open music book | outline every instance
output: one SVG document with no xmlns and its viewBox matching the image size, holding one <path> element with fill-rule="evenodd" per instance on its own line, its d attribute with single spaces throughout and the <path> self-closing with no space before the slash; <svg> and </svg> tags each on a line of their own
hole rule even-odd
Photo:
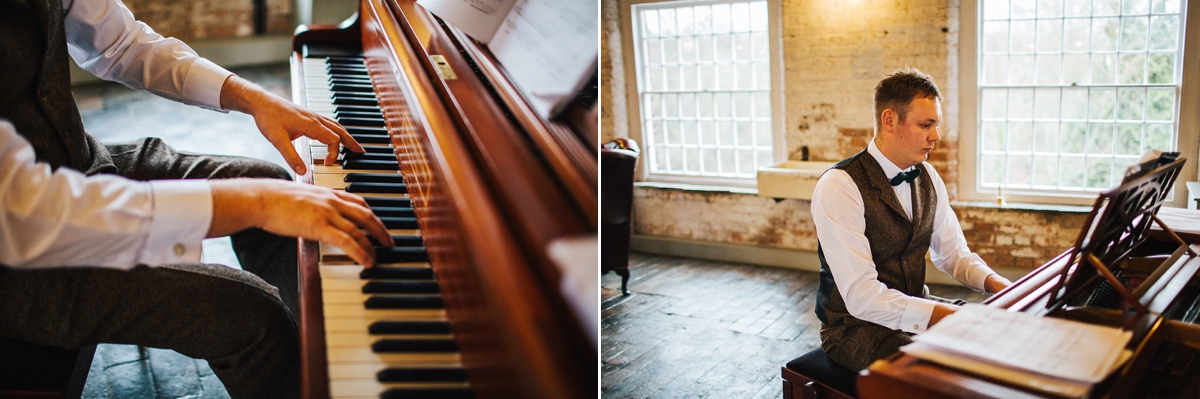
<svg viewBox="0 0 1200 399">
<path fill-rule="evenodd" d="M 971 304 L 961 308 L 925 332 L 914 337 L 914 343 L 900 348 L 906 353 L 936 363 L 989 377 L 1012 384 L 1063 396 L 1079 397 L 1087 394 L 1092 385 L 1102 380 L 1131 356 L 1131 352 L 1124 348 L 1131 338 L 1131 332 L 1119 329 L 1048 317 L 1041 317 L 979 305 Z"/>
<path fill-rule="evenodd" d="M 419 4 L 448 23 L 486 45 L 504 68 L 511 79 L 541 116 L 548 119 L 562 109 L 597 71 L 598 55 L 598 11 L 596 2 L 588 0 L 417 0 Z"/>
</svg>

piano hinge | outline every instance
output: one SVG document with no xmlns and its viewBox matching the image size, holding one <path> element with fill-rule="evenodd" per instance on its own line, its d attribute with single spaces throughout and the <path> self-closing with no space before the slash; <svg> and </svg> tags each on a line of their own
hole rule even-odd
<svg viewBox="0 0 1200 399">
<path fill-rule="evenodd" d="M 454 80 L 458 77 L 443 55 L 429 55 L 440 77 L 444 80 Z"/>
</svg>

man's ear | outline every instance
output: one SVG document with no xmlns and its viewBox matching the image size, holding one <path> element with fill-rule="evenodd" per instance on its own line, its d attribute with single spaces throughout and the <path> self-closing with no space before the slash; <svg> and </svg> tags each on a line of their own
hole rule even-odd
<svg viewBox="0 0 1200 399">
<path fill-rule="evenodd" d="M 886 108 L 881 114 L 880 118 L 881 124 L 882 131 L 893 132 L 897 122 L 898 116 L 891 108 Z"/>
</svg>

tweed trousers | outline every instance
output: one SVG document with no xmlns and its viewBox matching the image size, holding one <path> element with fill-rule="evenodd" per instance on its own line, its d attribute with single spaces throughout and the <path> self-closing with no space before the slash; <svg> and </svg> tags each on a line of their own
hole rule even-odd
<svg viewBox="0 0 1200 399">
<path fill-rule="evenodd" d="M 299 398 L 299 339 L 296 316 L 297 300 L 296 240 L 253 229 L 232 235 L 233 246 L 244 270 L 219 265 L 183 264 L 154 267 L 138 266 L 128 271 L 95 267 L 73 267 L 38 269 L 16 269 L 0 266 L 0 336 L 28 342 L 72 349 L 98 343 L 119 343 L 171 349 L 185 355 L 206 360 L 234 398 Z M 106 144 L 120 175 L 137 180 L 184 179 L 214 179 L 244 177 L 289 179 L 287 170 L 268 162 L 240 157 L 214 156 L 177 152 L 155 137 L 128 143 Z"/>
</svg>

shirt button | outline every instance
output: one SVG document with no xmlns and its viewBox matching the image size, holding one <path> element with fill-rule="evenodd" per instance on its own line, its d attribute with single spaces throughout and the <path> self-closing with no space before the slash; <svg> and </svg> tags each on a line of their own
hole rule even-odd
<svg viewBox="0 0 1200 399">
<path fill-rule="evenodd" d="M 182 256 L 185 252 L 186 248 L 183 244 L 176 244 L 173 249 L 176 255 Z"/>
<path fill-rule="evenodd" d="M 917 330 L 919 329 L 919 325 L 918 324 L 914 324 L 913 326 L 913 330 Z"/>
</svg>

